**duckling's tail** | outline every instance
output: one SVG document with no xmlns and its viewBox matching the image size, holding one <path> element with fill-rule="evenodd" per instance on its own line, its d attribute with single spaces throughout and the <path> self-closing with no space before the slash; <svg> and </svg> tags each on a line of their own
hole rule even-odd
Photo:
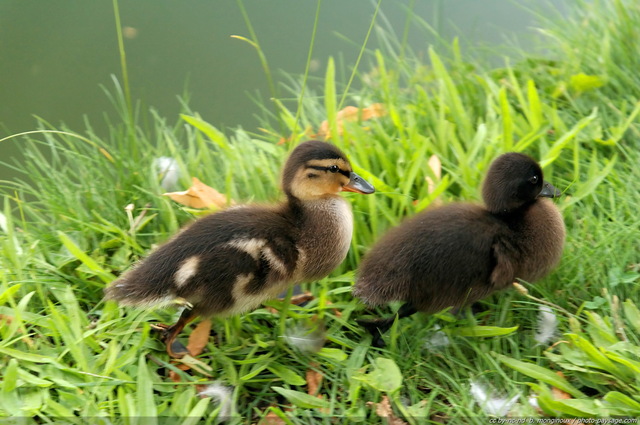
<svg viewBox="0 0 640 425">
<path fill-rule="evenodd" d="M 172 288 L 165 285 L 159 285 L 149 281 L 141 280 L 136 276 L 138 274 L 135 269 L 128 272 L 110 284 L 105 290 L 105 299 L 117 301 L 120 305 L 143 307 L 158 307 L 174 303 L 177 296 L 173 293 Z"/>
</svg>

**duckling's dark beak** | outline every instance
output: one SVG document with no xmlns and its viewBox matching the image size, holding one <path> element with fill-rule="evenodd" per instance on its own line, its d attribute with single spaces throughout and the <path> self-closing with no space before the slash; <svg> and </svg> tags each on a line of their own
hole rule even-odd
<svg viewBox="0 0 640 425">
<path fill-rule="evenodd" d="M 556 197 L 561 196 L 562 192 L 546 181 L 543 181 L 543 187 L 541 192 L 539 193 L 538 197 L 545 197 L 552 198 Z"/>
<path fill-rule="evenodd" d="M 343 188 L 344 191 L 354 192 L 364 194 L 370 194 L 375 192 L 375 188 L 368 182 L 360 176 L 354 172 L 350 172 L 350 181 Z"/>
</svg>

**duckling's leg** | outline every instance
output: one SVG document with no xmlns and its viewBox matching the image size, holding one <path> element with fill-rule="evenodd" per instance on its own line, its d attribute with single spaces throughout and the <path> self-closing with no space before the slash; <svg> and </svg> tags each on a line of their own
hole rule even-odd
<svg viewBox="0 0 640 425">
<path fill-rule="evenodd" d="M 195 319 L 198 315 L 194 313 L 191 309 L 185 308 L 177 322 L 174 325 L 163 330 L 161 338 L 166 345 L 167 353 L 173 358 L 181 358 L 188 354 L 189 354 L 187 349 L 183 344 L 176 340 L 176 339 L 179 334 L 188 323 Z"/>
<path fill-rule="evenodd" d="M 407 302 L 402 305 L 396 314 L 387 318 L 383 318 L 371 320 L 357 320 L 358 325 L 359 324 L 369 331 L 373 335 L 372 345 L 379 348 L 383 348 L 386 344 L 382 338 L 383 333 L 387 331 L 392 325 L 397 315 L 398 319 L 401 319 L 407 317 L 417 312 L 417 310 L 411 303 Z"/>
<path fill-rule="evenodd" d="M 487 307 L 479 302 L 473 302 L 468 308 L 472 316 L 475 316 L 482 312 L 487 311 Z M 459 307 L 454 307 L 449 310 L 451 314 L 458 317 L 462 317 L 464 312 L 465 308 L 464 306 L 457 306 Z"/>
</svg>

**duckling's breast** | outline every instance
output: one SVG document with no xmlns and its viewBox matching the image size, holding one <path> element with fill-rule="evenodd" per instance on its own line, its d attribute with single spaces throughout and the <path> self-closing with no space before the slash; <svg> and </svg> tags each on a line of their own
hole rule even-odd
<svg viewBox="0 0 640 425">
<path fill-rule="evenodd" d="M 563 251 L 565 236 L 565 226 L 561 213 L 550 199 L 540 199 L 529 208 L 525 215 L 519 230 L 520 235 L 516 240 L 522 254 L 516 273 L 516 277 L 529 282 L 535 282 L 549 273 L 559 262 Z"/>
<path fill-rule="evenodd" d="M 306 203 L 304 207 L 304 218 L 300 240 L 297 245 L 300 257 L 296 268 L 298 280 L 308 280 L 325 276 L 340 264 L 345 258 L 350 246 L 353 229 L 353 218 L 350 204 L 344 198 L 337 196 Z"/>
</svg>

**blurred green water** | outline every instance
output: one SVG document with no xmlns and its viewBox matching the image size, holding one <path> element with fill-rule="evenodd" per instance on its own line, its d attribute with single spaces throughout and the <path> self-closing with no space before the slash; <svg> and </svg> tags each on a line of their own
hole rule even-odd
<svg viewBox="0 0 640 425">
<path fill-rule="evenodd" d="M 258 109 L 248 95 L 259 93 L 265 99 L 269 97 L 267 82 L 255 51 L 247 44 L 229 36 L 249 34 L 236 1 L 224 0 L 120 0 L 121 23 L 125 29 L 125 45 L 133 97 L 156 109 L 170 120 L 175 120 L 180 108 L 178 96 L 188 91 L 190 106 L 207 120 L 220 127 L 244 127 L 254 131 Z M 0 0 L 0 137 L 37 128 L 34 114 L 57 126 L 63 122 L 73 129 L 82 130 L 84 117 L 89 117 L 98 134 L 107 132 L 102 115 L 116 116 L 101 87 L 113 88 L 112 75 L 121 76 L 112 4 L 109 0 Z M 498 45 L 514 34 L 523 35 L 533 20 L 527 11 L 510 0 L 415 0 L 414 10 L 416 14 L 437 28 L 445 40 L 457 35 L 472 41 Z M 304 71 L 317 2 L 303 0 L 245 0 L 244 4 L 272 69 L 296 74 Z M 322 77 L 328 56 L 334 56 L 348 66 L 354 63 L 370 22 L 375 3 L 361 0 L 323 0 L 314 55 L 313 76 Z M 382 0 L 382 17 L 401 35 L 410 0 Z M 412 30 L 409 40 L 413 48 L 424 51 L 432 40 L 419 30 Z M 19 140 L 0 143 L 0 161 L 19 155 Z M 0 165 L 0 179 L 12 178 L 13 172 Z M 369 47 L 377 46 L 374 37 Z M 361 66 L 367 70 L 367 59 Z M 353 42 L 346 42 L 338 33 Z"/>
</svg>

